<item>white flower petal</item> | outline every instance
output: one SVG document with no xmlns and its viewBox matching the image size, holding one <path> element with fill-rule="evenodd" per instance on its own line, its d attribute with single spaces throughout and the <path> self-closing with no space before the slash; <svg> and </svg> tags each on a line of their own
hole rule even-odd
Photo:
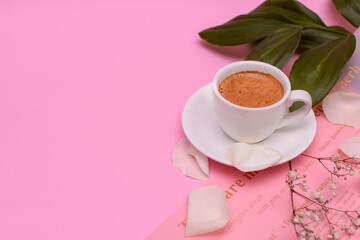
<svg viewBox="0 0 360 240">
<path fill-rule="evenodd" d="M 283 157 L 279 152 L 272 148 L 265 146 L 248 144 L 242 142 L 238 142 L 229 147 L 227 154 L 227 157 L 232 163 L 236 168 L 244 172 L 255 171 L 264 169 L 274 165 L 276 163 Z"/>
<path fill-rule="evenodd" d="M 208 158 L 200 153 L 194 148 L 192 146 L 189 141 L 185 138 L 180 138 L 173 148 L 172 157 L 173 162 L 173 166 L 181 171 L 184 175 L 200 180 L 207 180 L 209 172 L 208 162 Z M 198 165 L 201 164 L 201 166 Z"/>
<path fill-rule="evenodd" d="M 230 215 L 229 207 L 225 200 L 226 196 L 224 191 L 220 188 L 216 186 L 208 186 L 194 189 L 188 196 L 188 212 L 186 224 L 186 236 L 192 236 L 206 233 L 214 231 L 219 229 L 225 226 L 229 219 Z"/>
<path fill-rule="evenodd" d="M 188 153 L 193 156 L 196 160 L 199 166 L 204 173 L 208 176 L 209 176 L 209 164 L 208 157 L 200 152 L 192 145 L 190 145 L 190 147 L 188 149 Z"/>
<path fill-rule="evenodd" d="M 350 157 L 359 158 L 360 156 L 360 136 L 354 136 L 348 139 L 338 146 L 340 150 Z"/>
<path fill-rule="evenodd" d="M 323 110 L 326 116 L 329 121 L 336 124 L 340 124 L 350 126 L 356 128 L 360 128 L 360 95 L 355 93 L 351 92 L 338 91 L 330 94 L 325 97 L 322 104 Z"/>
</svg>

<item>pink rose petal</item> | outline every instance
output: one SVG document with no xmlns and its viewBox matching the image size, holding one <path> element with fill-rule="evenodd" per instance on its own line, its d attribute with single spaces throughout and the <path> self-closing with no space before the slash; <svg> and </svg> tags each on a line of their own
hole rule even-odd
<svg viewBox="0 0 360 240">
<path fill-rule="evenodd" d="M 224 227 L 228 221 L 230 216 L 230 213 L 228 205 L 225 200 L 226 196 L 224 191 L 217 186 L 207 186 L 193 190 L 188 196 L 188 212 L 186 224 L 186 236 L 192 236 L 206 233 L 214 231 Z"/>
<path fill-rule="evenodd" d="M 324 98 L 322 106 L 325 114 L 328 120 L 333 123 L 345 125 L 350 126 L 356 128 L 360 128 L 360 95 L 355 93 L 351 92 L 338 91 L 330 94 Z"/>
<path fill-rule="evenodd" d="M 338 146 L 341 151 L 347 155 L 347 156 L 356 158 L 360 158 L 360 136 L 353 136 Z"/>
<path fill-rule="evenodd" d="M 173 166 L 181 171 L 184 175 L 200 180 L 207 180 L 209 173 L 208 158 L 193 147 L 190 143 L 186 138 L 180 138 L 173 148 L 172 157 L 173 162 Z"/>
</svg>

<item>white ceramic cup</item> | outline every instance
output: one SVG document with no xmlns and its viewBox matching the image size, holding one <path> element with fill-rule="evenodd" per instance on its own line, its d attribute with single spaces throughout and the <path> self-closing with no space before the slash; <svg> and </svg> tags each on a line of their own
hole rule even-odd
<svg viewBox="0 0 360 240">
<path fill-rule="evenodd" d="M 219 124 L 226 134 L 234 140 L 249 143 L 255 143 L 263 140 L 269 136 L 277 129 L 295 122 L 305 117 L 311 109 L 312 105 L 312 99 L 308 92 L 301 90 L 295 90 L 291 91 L 291 86 L 288 77 L 279 69 L 269 64 L 257 61 L 242 61 L 229 64 L 220 69 L 215 75 L 213 81 L 213 100 L 214 108 Z M 219 84 L 228 76 L 241 71 L 254 71 L 263 72 L 271 75 L 277 79 L 282 85 L 284 89 L 284 95 L 281 100 L 269 106 L 257 108 L 242 107 L 234 104 L 226 100 L 219 92 Z M 289 107 L 296 101 L 305 102 L 304 106 L 293 112 L 289 113 Z"/>
</svg>

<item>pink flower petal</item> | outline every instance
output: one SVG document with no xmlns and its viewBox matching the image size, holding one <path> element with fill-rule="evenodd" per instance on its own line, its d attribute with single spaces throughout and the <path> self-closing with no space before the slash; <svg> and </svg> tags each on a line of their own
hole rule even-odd
<svg viewBox="0 0 360 240">
<path fill-rule="evenodd" d="M 207 180 L 209 173 L 208 158 L 193 147 L 190 143 L 186 138 L 180 138 L 173 148 L 172 157 L 173 162 L 173 166 L 181 171 L 184 175 L 200 180 Z"/>
<path fill-rule="evenodd" d="M 341 151 L 347 155 L 347 156 L 356 158 L 360 158 L 360 136 L 353 136 L 338 146 Z"/>
<path fill-rule="evenodd" d="M 225 200 L 226 196 L 224 191 L 217 186 L 207 186 L 193 190 L 188 196 L 188 214 L 186 224 L 186 236 L 192 236 L 206 233 L 214 231 L 224 227 L 228 221 L 230 216 L 230 213 L 228 205 Z"/>
<path fill-rule="evenodd" d="M 351 92 L 338 91 L 330 94 L 324 98 L 322 106 L 325 114 L 328 120 L 333 123 L 345 125 L 350 126 L 356 128 L 360 128 L 360 95 L 355 93 Z"/>
</svg>

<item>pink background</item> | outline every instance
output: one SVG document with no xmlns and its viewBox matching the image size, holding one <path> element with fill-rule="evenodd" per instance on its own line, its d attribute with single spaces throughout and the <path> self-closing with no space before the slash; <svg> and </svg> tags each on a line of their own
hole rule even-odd
<svg viewBox="0 0 360 240">
<path fill-rule="evenodd" d="M 206 28 L 220 24 L 239 14 L 247 13 L 263 1 L 258 0 L 198 1 L 134 1 L 86 0 L 46 1 L 35 0 L 31 1 L 1 1 L 0 10 L 0 239 L 37 239 L 144 239 L 171 214 L 186 202 L 187 193 L 208 183 L 184 177 L 181 172 L 171 166 L 171 150 L 178 138 L 184 136 L 181 124 L 182 109 L 188 98 L 199 88 L 210 83 L 215 72 L 224 65 L 245 58 L 250 46 L 234 47 L 215 47 L 201 41 L 197 33 Z M 312 1 L 302 0 L 303 4 L 319 14 L 328 25 L 341 25 L 352 31 L 353 27 L 342 18 L 329 0 Z M 210 166 L 210 180 L 231 168 L 211 161 Z M 284 70 L 288 73 L 289 65 Z"/>
</svg>

